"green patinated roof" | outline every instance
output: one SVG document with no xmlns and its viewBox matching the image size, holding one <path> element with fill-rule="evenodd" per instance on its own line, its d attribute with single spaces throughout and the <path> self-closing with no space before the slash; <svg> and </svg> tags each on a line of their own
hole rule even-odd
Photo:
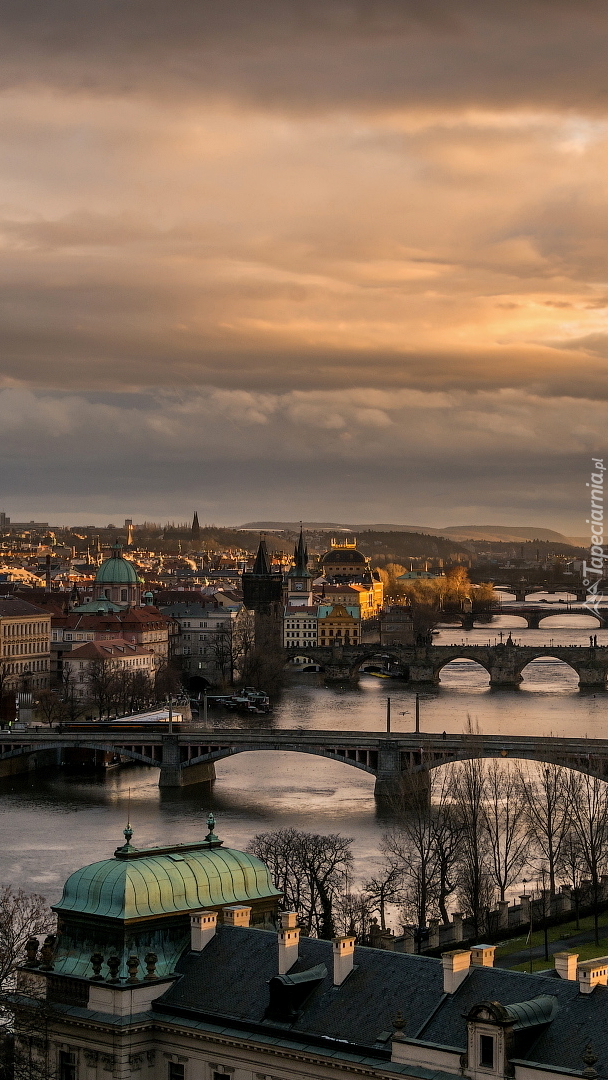
<svg viewBox="0 0 608 1080">
<path fill-rule="evenodd" d="M 54 909 L 64 913 L 71 912 L 123 920 L 149 917 L 254 900 L 279 895 L 265 864 L 254 856 L 241 851 L 202 845 L 194 848 L 190 845 L 168 849 L 150 849 L 138 852 L 136 857 L 107 859 L 85 866 L 70 876 L 65 884 L 62 899 Z"/>
<path fill-rule="evenodd" d="M 132 563 L 122 557 L 122 549 L 118 543 L 112 548 L 113 556 L 105 560 L 98 569 L 95 579 L 95 583 L 133 584 L 137 584 L 138 578 L 135 568 Z"/>
</svg>

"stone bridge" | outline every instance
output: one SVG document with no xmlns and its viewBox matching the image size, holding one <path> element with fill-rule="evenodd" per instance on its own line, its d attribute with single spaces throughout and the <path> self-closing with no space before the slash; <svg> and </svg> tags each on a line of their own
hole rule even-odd
<svg viewBox="0 0 608 1080">
<path fill-rule="evenodd" d="M 608 608 L 602 608 L 598 611 L 593 611 L 581 604 L 543 604 L 542 602 L 510 603 L 503 604 L 482 605 L 477 611 L 474 605 L 472 611 L 446 611 L 445 623 L 458 623 L 465 629 L 472 629 L 475 623 L 483 621 L 497 615 L 515 615 L 525 620 L 529 628 L 539 629 L 544 620 L 553 616 L 586 615 L 596 620 L 597 627 L 605 627 L 608 623 Z M 551 630 L 551 625 L 544 625 L 544 629 Z"/>
<path fill-rule="evenodd" d="M 159 786 L 176 787 L 215 780 L 215 763 L 236 754 L 259 751 L 287 751 L 312 755 L 340 762 L 375 776 L 375 794 L 382 796 L 395 791 L 403 774 L 420 774 L 420 780 L 428 779 L 429 770 L 449 763 L 475 758 L 521 759 L 556 764 L 608 780 L 608 740 L 467 734 L 452 735 L 290 729 L 236 730 L 205 730 L 199 725 L 181 725 L 178 734 L 141 728 L 127 731 L 119 726 L 91 724 L 90 730 L 16 733 L 12 737 L 0 731 L 0 777 L 60 763 L 64 751 L 99 751 L 160 768 Z"/>
<path fill-rule="evenodd" d="M 323 667 L 326 679 L 338 681 L 356 681 L 361 666 L 385 656 L 397 665 L 404 678 L 413 683 L 438 684 L 442 667 L 457 659 L 470 659 L 481 665 L 488 673 L 492 687 L 518 687 L 522 679 L 522 670 L 533 660 L 545 656 L 559 659 L 570 666 L 578 675 L 580 688 L 606 689 L 608 676 L 608 646 L 522 646 L 504 643 L 492 646 L 472 645 L 383 646 L 376 644 L 327 648 L 302 646 L 285 650 L 288 658 L 303 657 Z"/>
<path fill-rule="evenodd" d="M 514 593 L 517 601 L 524 601 L 526 597 L 532 595 L 536 592 L 555 593 L 569 593 L 575 595 L 578 601 L 584 601 L 586 594 L 586 590 L 582 583 L 580 577 L 569 576 L 558 580 L 542 573 L 527 572 L 518 568 L 511 568 L 493 569 L 489 568 L 470 568 L 469 573 L 469 579 L 474 583 L 479 584 L 491 581 L 496 588 L 504 588 Z"/>
</svg>

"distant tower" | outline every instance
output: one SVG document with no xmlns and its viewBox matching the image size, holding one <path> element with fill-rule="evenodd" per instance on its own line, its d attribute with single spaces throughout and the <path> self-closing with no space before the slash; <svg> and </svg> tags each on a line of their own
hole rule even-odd
<svg viewBox="0 0 608 1080">
<path fill-rule="evenodd" d="M 271 655 L 282 648 L 283 601 L 283 581 L 281 573 L 273 573 L 265 540 L 261 538 L 252 572 L 245 571 L 242 576 L 243 595 L 245 606 L 255 613 L 254 627 L 255 643 L 256 647 Z"/>
<path fill-rule="evenodd" d="M 198 518 L 198 514 L 195 510 L 191 529 L 191 540 L 195 542 L 200 541 L 200 527 Z"/>
<path fill-rule="evenodd" d="M 131 521 L 127 526 L 127 531 L 126 546 L 130 548 L 133 544 L 133 526 Z"/>
<path fill-rule="evenodd" d="M 307 570 L 308 560 L 308 554 L 307 547 L 304 542 L 303 531 L 301 527 L 298 541 L 294 549 L 294 564 L 287 575 L 287 604 L 291 606 L 306 606 L 312 604 L 312 574 Z"/>
</svg>

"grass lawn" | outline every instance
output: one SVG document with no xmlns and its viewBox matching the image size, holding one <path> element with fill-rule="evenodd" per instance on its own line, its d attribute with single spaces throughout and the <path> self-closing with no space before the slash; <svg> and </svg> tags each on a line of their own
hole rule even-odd
<svg viewBox="0 0 608 1080">
<path fill-rule="evenodd" d="M 576 929 L 575 919 L 557 926 L 548 927 L 548 938 L 549 942 L 566 939 L 575 936 L 580 932 L 593 929 L 593 916 L 588 916 L 579 920 L 579 930 Z M 505 957 L 528 947 L 527 931 L 520 937 L 514 938 L 497 948 L 496 957 Z M 597 954 L 597 946 L 585 944 L 580 946 L 581 952 L 581 958 L 593 958 Z M 532 938 L 532 947 L 544 945 L 544 934 L 542 929 L 533 931 Z M 600 934 L 608 930 L 608 915 L 604 912 L 599 918 Z M 583 950 L 591 947 L 595 950 L 584 957 L 582 955 Z M 545 967 L 546 961 L 542 961 Z"/>
<path fill-rule="evenodd" d="M 594 942 L 581 944 L 573 947 L 572 951 L 578 953 L 578 960 L 583 960 L 594 959 L 608 954 L 608 937 L 601 938 L 598 946 Z M 554 967 L 551 959 L 548 963 L 544 956 L 541 958 L 533 958 L 532 965 L 532 971 L 539 971 Z M 510 970 L 523 971 L 530 971 L 529 961 L 515 966 Z"/>
</svg>

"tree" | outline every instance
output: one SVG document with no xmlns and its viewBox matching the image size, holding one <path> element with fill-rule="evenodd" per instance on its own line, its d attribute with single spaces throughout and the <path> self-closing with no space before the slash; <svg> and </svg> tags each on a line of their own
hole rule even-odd
<svg viewBox="0 0 608 1080">
<path fill-rule="evenodd" d="M 569 778 L 569 818 L 580 848 L 580 854 L 585 870 L 590 876 L 593 898 L 595 943 L 599 945 L 599 900 L 601 885 L 601 877 L 608 864 L 608 784 L 594 777 L 572 771 Z"/>
<path fill-rule="evenodd" d="M 48 689 L 40 691 L 36 704 L 36 713 L 38 717 L 52 728 L 54 722 L 61 720 L 62 713 L 61 706 L 61 700 L 57 693 Z"/>
<path fill-rule="evenodd" d="M 385 855 L 385 874 L 389 883 L 391 867 L 396 867 L 400 874 L 400 882 L 394 881 L 395 891 L 399 893 L 405 919 L 413 919 L 418 927 L 425 927 L 429 918 L 439 914 L 448 923 L 447 902 L 456 885 L 455 871 L 460 839 L 460 835 L 453 809 L 452 777 L 449 769 L 426 774 L 406 774 L 398 800 L 394 804 L 399 823 L 384 834 L 382 844 Z"/>
<path fill-rule="evenodd" d="M 555 895 L 558 869 L 562 860 L 562 849 L 568 829 L 569 816 L 568 809 L 568 784 L 565 770 L 559 766 L 547 763 L 532 768 L 525 772 L 520 768 L 518 778 L 523 804 L 524 820 L 527 832 L 532 844 L 533 853 L 537 853 L 542 861 L 546 864 L 551 895 Z"/>
<path fill-rule="evenodd" d="M 396 861 L 391 861 L 389 857 L 379 874 L 367 880 L 364 884 L 364 894 L 368 899 L 370 913 L 377 911 L 380 917 L 380 926 L 382 930 L 386 930 L 386 905 L 400 903 L 403 898 L 403 869 Z"/>
<path fill-rule="evenodd" d="M 51 934 L 55 926 L 55 919 L 43 896 L 36 894 L 28 894 L 20 889 L 16 890 L 10 885 L 0 887 L 0 995 L 4 995 L 14 988 L 17 966 L 25 961 L 27 944 L 31 939 Z"/>
<path fill-rule="evenodd" d="M 487 838 L 489 853 L 488 863 L 490 876 L 499 893 L 500 900 L 504 901 L 507 888 L 516 881 L 527 859 L 528 839 L 524 827 L 524 807 L 517 775 L 506 765 L 493 761 L 486 770 L 486 801 L 483 807 L 482 818 L 483 828 Z"/>
<path fill-rule="evenodd" d="M 284 829 L 274 832 L 256 834 L 247 849 L 264 861 L 271 871 L 276 885 L 283 893 L 283 902 L 287 908 L 298 912 L 308 934 L 327 939 L 335 937 L 335 907 L 339 898 L 346 890 L 347 877 L 352 865 L 353 858 L 350 849 L 353 840 L 337 834 L 324 835 L 308 833 L 294 829 Z"/>
<path fill-rule="evenodd" d="M 115 666 L 109 658 L 100 657 L 90 661 L 87 672 L 86 679 L 88 690 L 88 696 L 98 712 L 100 721 L 104 715 L 109 715 L 113 694 L 115 674 Z"/>
<path fill-rule="evenodd" d="M 484 802 L 487 796 L 486 778 L 483 762 L 480 758 L 473 758 L 460 764 L 455 774 L 454 791 L 455 812 L 461 834 L 458 858 L 458 894 L 463 913 L 472 920 L 475 937 L 485 928 L 486 914 L 492 902 L 492 884 L 489 869 L 488 838 L 484 828 L 485 814 Z"/>
</svg>

